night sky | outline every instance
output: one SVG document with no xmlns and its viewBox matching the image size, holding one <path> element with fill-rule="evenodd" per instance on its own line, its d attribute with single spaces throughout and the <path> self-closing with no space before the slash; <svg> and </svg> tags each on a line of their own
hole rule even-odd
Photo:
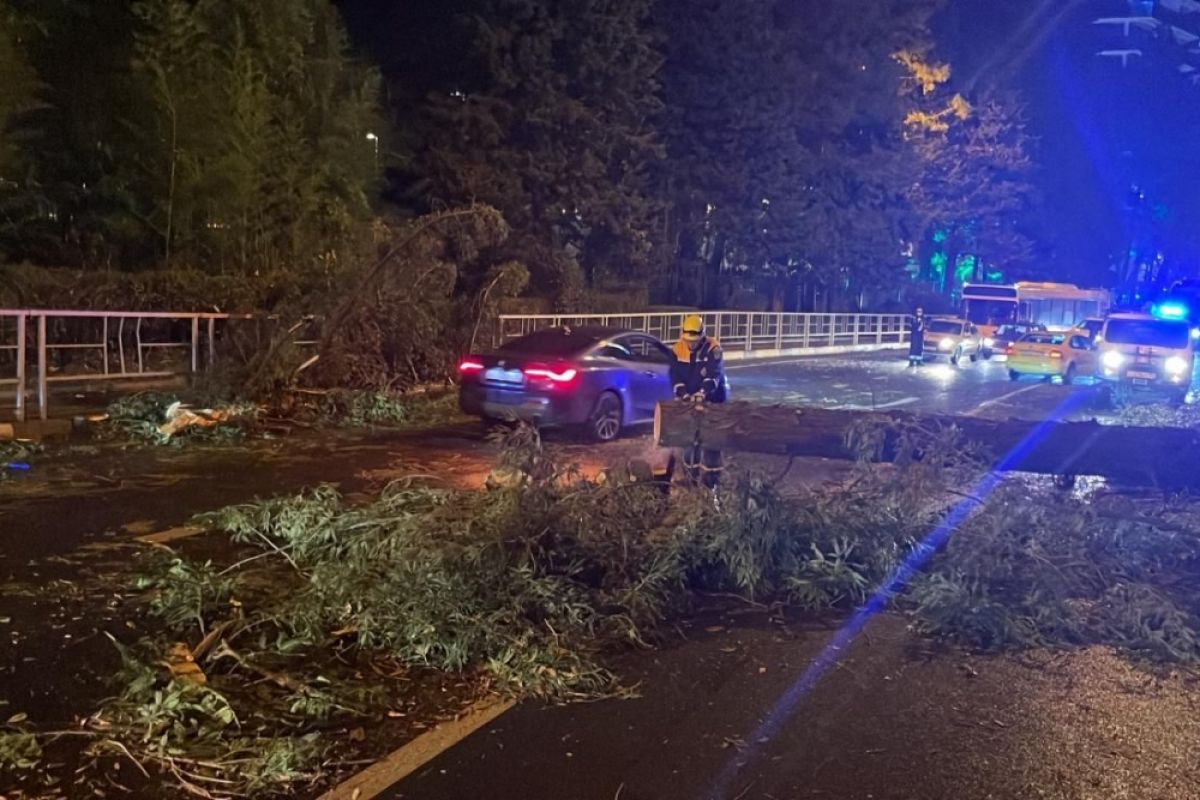
<svg viewBox="0 0 1200 800">
<path fill-rule="evenodd" d="M 1084 284 L 1099 285 L 1111 282 L 1108 268 L 1114 254 L 1122 252 L 1129 238 L 1125 206 L 1129 187 L 1136 182 L 1174 224 L 1167 227 L 1160 243 L 1170 260 L 1200 272 L 1200 240 L 1189 230 L 1200 230 L 1200 203 L 1194 187 L 1200 161 L 1195 142 L 1200 131 L 1200 90 L 1179 73 L 1180 50 L 1136 32 L 1127 40 L 1119 29 L 1091 24 L 1097 17 L 1127 15 L 1127 0 L 949 0 L 935 27 L 941 56 L 951 62 L 960 86 L 999 78 L 1001 84 L 1017 89 L 1026 103 L 1031 131 L 1038 140 L 1039 183 L 1047 205 L 1034 224 L 1037 235 L 1051 244 L 1044 257 L 1055 261 L 1052 272 Z M 464 50 L 463 29 L 454 22 L 455 15 L 469 10 L 475 0 L 442 0 L 437 3 L 389 0 L 339 0 L 357 46 L 384 69 L 394 107 L 467 78 L 468 66 L 455 56 Z M 1147 54 L 1122 67 L 1119 60 L 1095 55 L 1099 50 L 1139 47 Z M 1174 20 L 1160 9 L 1158 16 L 1200 32 L 1200 14 Z"/>
</svg>

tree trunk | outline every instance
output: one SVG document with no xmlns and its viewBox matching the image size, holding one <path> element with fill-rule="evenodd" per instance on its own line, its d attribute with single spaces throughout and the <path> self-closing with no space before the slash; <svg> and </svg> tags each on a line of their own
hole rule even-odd
<svg viewBox="0 0 1200 800">
<path fill-rule="evenodd" d="M 1033 422 L 1018 420 L 998 421 L 972 418 L 887 412 L 844 411 L 735 403 L 697 407 L 687 403 L 660 404 L 655 416 L 654 439 L 663 447 L 687 447 L 698 443 L 709 449 L 781 455 L 852 459 L 858 456 L 848 448 L 844 434 L 852 424 L 870 416 L 902 422 L 958 427 L 966 441 L 984 444 L 992 454 L 994 469 L 1057 475 L 1097 475 L 1125 485 L 1171 488 L 1200 487 L 1200 430 L 1109 426 L 1091 422 Z M 895 460 L 898 434 L 889 431 L 877 456 L 882 461 Z"/>
</svg>

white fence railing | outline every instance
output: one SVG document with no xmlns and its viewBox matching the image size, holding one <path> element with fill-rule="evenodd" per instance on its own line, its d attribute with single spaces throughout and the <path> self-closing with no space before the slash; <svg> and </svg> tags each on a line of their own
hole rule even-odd
<svg viewBox="0 0 1200 800">
<path fill-rule="evenodd" d="M 719 340 L 728 357 L 765 357 L 826 351 L 831 352 L 898 347 L 908 342 L 907 316 L 902 314 L 877 314 L 737 312 L 702 312 L 707 332 Z M 652 334 L 667 342 L 678 338 L 685 313 L 664 313 L 560 315 L 503 315 L 499 320 L 496 345 L 540 329 L 565 325 L 574 327 L 597 326 L 631 329 Z"/>
<path fill-rule="evenodd" d="M 240 346 L 252 349 L 268 343 L 281 321 L 263 316 L 194 312 L 161 312 L 0 309 L 0 397 L 12 393 L 15 418 L 25 420 L 29 396 L 35 397 L 39 417 L 48 417 L 51 384 L 114 380 L 179 378 L 211 367 L 219 361 L 223 342 L 238 339 L 225 348 Z M 907 318 L 903 315 L 851 314 L 798 314 L 755 312 L 704 312 L 707 330 L 719 339 L 729 359 L 901 347 L 907 340 Z M 678 338 L 684 314 L 668 313 L 501 316 L 494 335 L 496 345 L 542 328 L 567 325 L 576 327 L 594 325 L 632 329 L 651 333 L 668 342 Z M 302 329 L 311 319 L 289 329 L 300 346 L 313 343 Z M 230 337 L 231 326 L 249 325 L 251 336 Z"/>
<path fill-rule="evenodd" d="M 50 384 L 91 381 L 176 378 L 213 366 L 217 359 L 219 341 L 234 321 L 263 327 L 261 339 L 270 339 L 272 320 L 260 316 L 212 313 L 95 311 L 28 309 L 0 309 L 0 389 L 12 388 L 14 417 L 19 421 L 26 418 L 28 397 L 33 392 L 41 419 L 48 417 Z"/>
</svg>

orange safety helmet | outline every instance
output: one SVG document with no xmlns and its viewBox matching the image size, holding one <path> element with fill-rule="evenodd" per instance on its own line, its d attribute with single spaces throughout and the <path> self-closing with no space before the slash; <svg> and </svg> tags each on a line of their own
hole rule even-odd
<svg viewBox="0 0 1200 800">
<path fill-rule="evenodd" d="M 681 334 L 684 340 L 693 341 L 698 340 L 704 333 L 704 322 L 701 316 L 696 314 L 686 316 L 683 322 Z"/>
</svg>

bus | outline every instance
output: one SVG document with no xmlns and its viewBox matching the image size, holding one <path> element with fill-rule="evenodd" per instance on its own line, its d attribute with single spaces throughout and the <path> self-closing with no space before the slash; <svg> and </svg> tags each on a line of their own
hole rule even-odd
<svg viewBox="0 0 1200 800">
<path fill-rule="evenodd" d="M 963 317 L 976 324 L 983 336 L 992 337 L 1000 325 L 1019 322 L 1040 324 L 1052 331 L 1066 331 L 1088 318 L 1103 317 L 1111 307 L 1111 295 L 1107 290 L 1093 289 L 1082 289 L 1072 284 L 1033 282 L 1018 282 L 1014 284 L 966 284 L 962 291 Z"/>
</svg>

